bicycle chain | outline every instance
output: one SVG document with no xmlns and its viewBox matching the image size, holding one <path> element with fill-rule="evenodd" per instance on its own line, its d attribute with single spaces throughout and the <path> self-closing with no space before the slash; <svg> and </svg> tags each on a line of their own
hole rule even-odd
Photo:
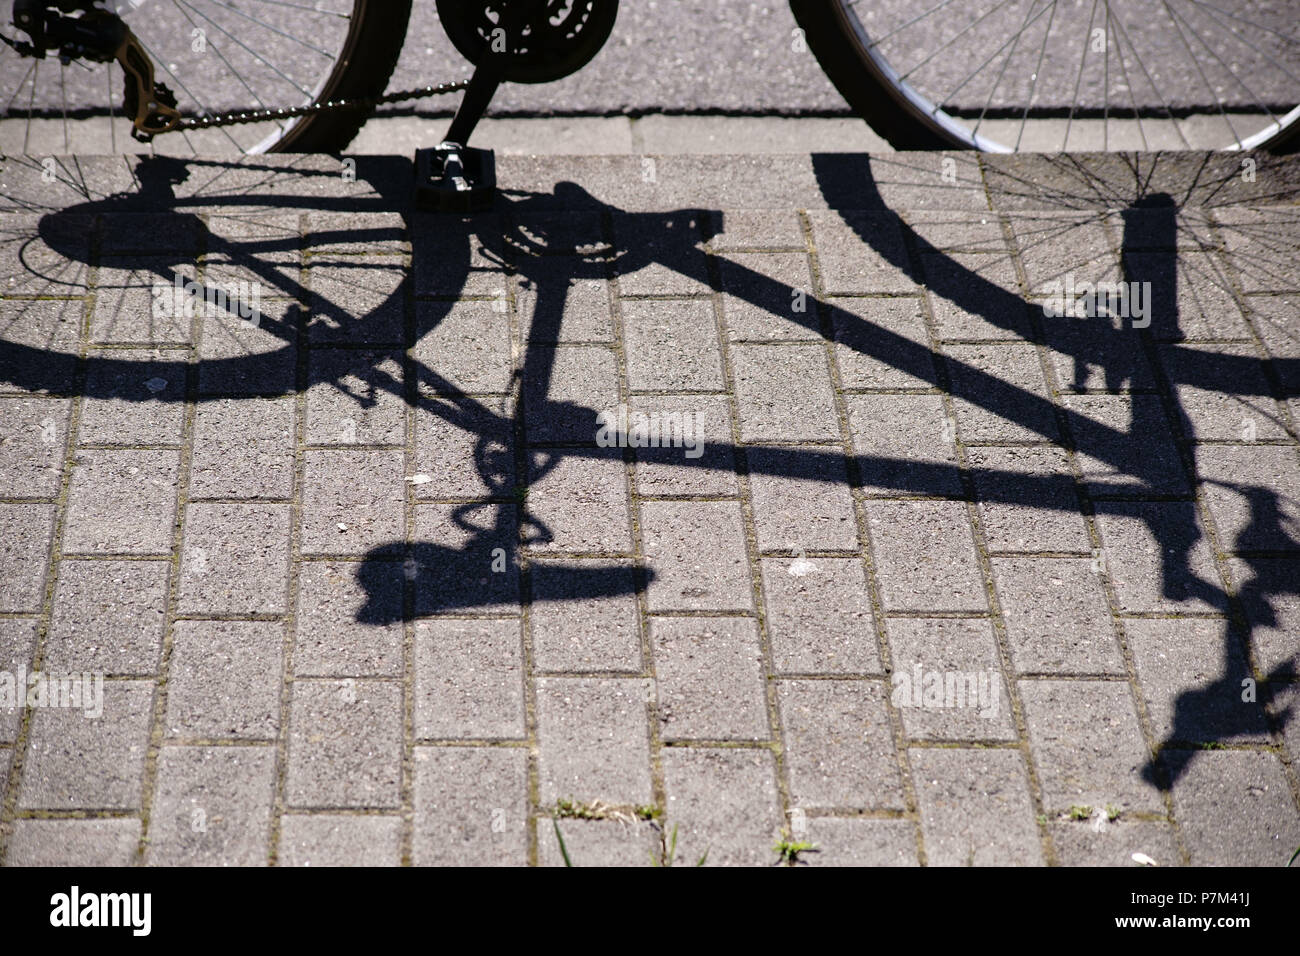
<svg viewBox="0 0 1300 956">
<path fill-rule="evenodd" d="M 375 96 L 332 100 L 306 106 L 272 109 L 239 110 L 211 115 L 183 117 L 179 123 L 166 132 L 179 131 L 289 119 L 326 112 L 348 109 L 370 109 L 387 103 L 418 99 L 461 91 L 469 87 L 469 79 Z"/>
</svg>

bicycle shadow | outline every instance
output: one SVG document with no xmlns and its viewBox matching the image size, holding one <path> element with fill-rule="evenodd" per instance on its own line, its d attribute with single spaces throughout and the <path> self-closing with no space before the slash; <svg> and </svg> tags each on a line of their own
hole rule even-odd
<svg viewBox="0 0 1300 956">
<path fill-rule="evenodd" d="M 507 224 L 499 236 L 488 219 L 454 221 L 423 216 L 408 207 L 409 163 L 361 157 L 356 176 L 375 187 L 373 198 L 336 201 L 316 196 L 176 196 L 180 160 L 144 165 L 139 195 L 83 204 L 65 212 L 81 216 L 188 207 L 221 210 L 281 201 L 290 207 L 401 212 L 411 244 L 411 267 L 401 287 L 369 314 L 410 298 L 410 276 L 434 260 L 452 292 L 466 285 L 480 255 L 536 287 L 537 301 L 521 360 L 510 381 L 516 407 L 504 413 L 464 390 L 431 363 L 415 359 L 406 348 L 433 333 L 451 312 L 451 302 L 424 298 L 401 347 L 380 347 L 368 395 L 357 395 L 329 373 L 295 362 L 296 374 L 269 393 L 290 395 L 324 383 L 365 404 L 384 391 L 474 437 L 473 463 L 486 494 L 451 506 L 444 539 L 386 543 L 367 552 L 356 576 L 367 597 L 356 618 L 364 624 L 381 624 L 452 611 L 506 607 L 519 601 L 572 600 L 645 591 L 652 572 L 584 561 L 561 566 L 561 574 L 533 575 L 519 563 L 519 549 L 553 541 L 553 533 L 518 494 L 566 459 L 606 457 L 593 440 L 601 407 L 551 396 L 560 330 L 571 283 L 584 278 L 612 279 L 651 266 L 674 270 L 714 236 L 720 214 L 710 209 L 631 214 L 564 182 L 551 194 L 504 194 L 496 212 Z M 1131 196 L 1122 252 L 1129 279 L 1151 283 L 1159 308 L 1147 333 L 1105 325 L 1052 345 L 1071 359 L 1077 383 L 1099 369 L 1110 391 L 1132 383 L 1132 371 L 1115 360 L 1138 341 L 1151 354 L 1159 337 L 1178 360 L 1158 365 L 1176 374 L 1162 390 L 1174 407 L 1160 412 L 1134 402 L 1126 426 L 1099 421 L 1023 387 L 847 311 L 828 297 L 813 298 L 804 314 L 772 309 L 801 290 L 719 255 L 734 278 L 727 292 L 821 337 L 848 329 L 836 342 L 1049 440 L 1058 440 L 1048 423 L 1061 421 L 1063 443 L 1109 469 L 1091 484 L 1095 512 L 1140 518 L 1156 544 L 1162 596 L 1225 613 L 1224 673 L 1208 686 L 1184 692 L 1176 701 L 1173 728 L 1143 774 L 1164 790 L 1184 773 L 1197 745 L 1230 737 L 1246 726 L 1285 727 L 1292 710 L 1261 717 L 1270 682 L 1294 679 L 1294 660 L 1267 674 L 1258 707 L 1225 711 L 1222 696 L 1240 697 L 1240 680 L 1253 679 L 1249 652 L 1252 629 L 1276 620 L 1275 603 L 1297 590 L 1275 563 L 1238 547 L 1253 575 L 1236 593 L 1193 568 L 1193 554 L 1204 541 L 1194 500 L 1187 496 L 1162 499 L 1163 519 L 1143 515 L 1133 498 L 1162 496 L 1170 481 L 1171 462 L 1141 453 L 1148 436 L 1172 429 L 1171 413 L 1189 440 L 1196 433 L 1173 387 L 1190 386 L 1242 399 L 1279 396 L 1281 379 L 1293 380 L 1298 362 L 1274 360 L 1261 387 L 1254 359 L 1181 346 L 1176 245 L 1151 255 L 1149 229 L 1176 231 L 1177 201 L 1159 194 Z M 815 155 L 814 172 L 826 202 L 887 263 L 926 285 L 932 294 L 1017 335 L 1028 302 L 941 252 L 884 203 L 866 156 Z M 980 490 L 979 500 L 1050 510 L 1059 508 L 1055 477 L 858 451 L 850 465 L 850 479 L 913 494 L 951 496 L 965 473 Z M 674 448 L 624 450 L 624 461 L 686 469 L 726 468 L 810 481 L 845 480 L 843 455 L 799 447 L 761 456 L 761 446 L 712 442 L 710 458 L 695 462 Z M 1269 536 L 1286 554 L 1300 548 L 1277 490 L 1240 480 L 1222 485 L 1250 500 L 1251 536 Z M 0 375 L 30 391 L 52 376 L 51 357 L 40 349 L 0 341 Z M 208 247 L 270 281 L 284 281 L 264 259 L 287 250 L 286 240 L 231 244 L 207 232 Z M 555 208 L 586 211 L 604 225 L 583 253 L 555 226 Z M 304 318 L 299 314 L 267 327 L 289 357 L 309 337 Z M 365 317 L 331 302 L 320 305 L 342 339 L 365 328 Z M 881 215 L 905 237 L 902 247 L 886 241 L 850 213 L 861 208 Z M 217 381 L 238 377 L 250 356 L 202 360 Z M 636 243 L 616 244 L 608 223 L 616 216 L 635 225 Z M 94 383 L 114 376 L 79 377 L 80 394 L 101 397 Z M 52 246 L 62 234 L 55 213 L 41 233 Z M 1184 482 L 1194 480 L 1188 460 L 1171 466 Z M 358 241 L 367 230 L 346 228 L 334 239 Z M 552 448 L 527 440 L 545 425 Z M 95 355 L 95 362 L 117 363 L 129 375 L 132 362 Z M 401 377 L 378 367 L 389 361 L 402 365 Z M 943 268 L 926 270 L 921 261 L 942 262 Z M 296 294 L 318 306 L 310 289 Z M 187 363 L 178 362 L 177 374 L 192 374 Z"/>
</svg>

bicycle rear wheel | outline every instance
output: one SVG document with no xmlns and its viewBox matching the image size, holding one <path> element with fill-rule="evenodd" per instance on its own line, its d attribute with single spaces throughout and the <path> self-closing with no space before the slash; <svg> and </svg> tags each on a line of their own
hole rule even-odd
<svg viewBox="0 0 1300 956">
<path fill-rule="evenodd" d="M 117 0 L 116 10 L 143 44 L 154 64 L 157 79 L 173 90 L 183 115 L 215 114 L 237 109 L 298 107 L 338 99 L 382 95 L 401 51 L 412 0 Z M 133 152 L 195 153 L 340 152 L 368 119 L 366 110 L 354 109 L 313 114 L 297 118 L 163 134 L 147 145 L 129 138 L 130 122 L 122 116 L 122 70 L 114 63 L 61 63 L 52 55 L 45 59 L 21 58 L 8 46 L 0 46 L 0 152 L 23 154 Z"/>
<path fill-rule="evenodd" d="M 981 0 L 956 4 L 951 0 L 928 0 L 920 6 L 903 0 L 791 0 L 791 6 L 810 47 L 829 78 L 855 111 L 896 148 L 973 148 L 994 152 L 1194 148 L 1291 150 L 1300 142 L 1300 47 L 1294 15 L 1286 3 L 1251 0 Z"/>
</svg>

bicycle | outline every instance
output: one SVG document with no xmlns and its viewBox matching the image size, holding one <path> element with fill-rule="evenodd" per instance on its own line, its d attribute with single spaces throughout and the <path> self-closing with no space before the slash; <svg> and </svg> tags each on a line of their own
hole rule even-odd
<svg viewBox="0 0 1300 956">
<path fill-rule="evenodd" d="M 475 66 L 475 79 L 386 92 L 405 39 L 412 0 L 169 0 L 12 0 L 14 37 L 0 32 L 0 90 L 10 89 L 0 128 L 27 121 L 21 149 L 15 131 L 0 140 L 26 153 L 32 121 L 68 122 L 70 117 L 107 121 L 114 153 L 123 115 L 137 140 L 179 134 L 199 153 L 208 134 L 243 152 L 338 152 L 345 148 L 378 105 L 464 91 L 466 95 L 447 140 L 464 144 L 500 82 L 546 83 L 575 73 L 599 53 L 616 24 L 618 0 L 436 0 L 439 17 L 453 45 Z M 1192 139 L 1221 148 L 1290 150 L 1300 141 L 1300 47 L 1293 26 L 1278 29 L 1268 8 L 1247 13 L 1206 0 L 1099 0 L 1069 7 L 1057 0 L 986 0 L 958 5 L 939 0 L 917 13 L 899 0 L 878 0 L 865 10 L 860 0 L 790 0 L 799 31 L 791 45 L 805 45 L 855 112 L 896 148 L 1067 151 L 1090 126 L 1107 149 L 1189 148 Z M 126 80 L 120 97 L 92 66 L 120 64 Z M 50 78 L 51 53 L 58 55 L 57 78 Z"/>
</svg>

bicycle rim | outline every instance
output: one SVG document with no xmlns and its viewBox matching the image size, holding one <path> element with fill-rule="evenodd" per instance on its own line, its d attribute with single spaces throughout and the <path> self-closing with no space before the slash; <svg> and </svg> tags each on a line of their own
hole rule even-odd
<svg viewBox="0 0 1300 956">
<path fill-rule="evenodd" d="M 885 91 L 917 126 L 956 146 L 995 152 L 1199 148 L 1236 150 L 1274 147 L 1300 133 L 1300 49 L 1294 14 L 1282 3 L 1233 0 L 986 0 L 956 4 L 951 0 L 926 0 L 922 6 L 901 0 L 835 0 L 837 16 L 871 82 Z"/>
</svg>

